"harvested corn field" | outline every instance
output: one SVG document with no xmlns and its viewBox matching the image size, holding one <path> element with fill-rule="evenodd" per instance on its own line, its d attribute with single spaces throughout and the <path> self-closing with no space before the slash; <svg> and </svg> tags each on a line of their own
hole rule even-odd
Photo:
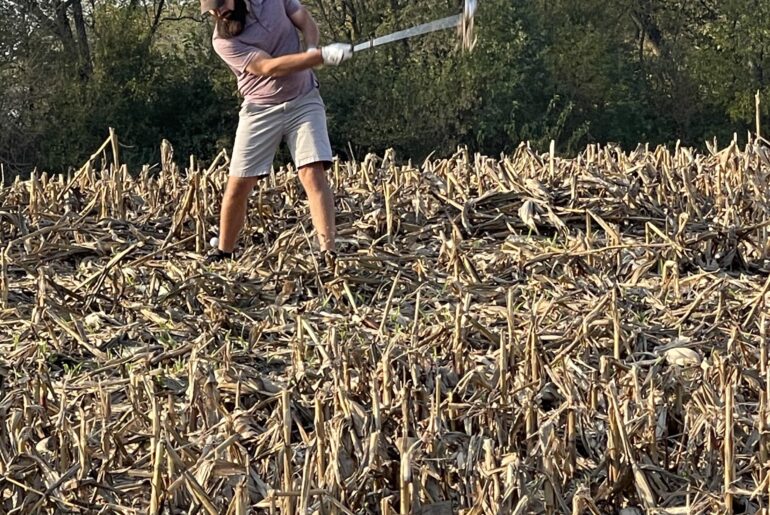
<svg viewBox="0 0 770 515">
<path fill-rule="evenodd" d="M 770 150 L 761 142 L 702 153 L 687 149 L 589 147 L 574 160 L 536 153 L 525 145 L 500 160 L 466 153 L 417 165 L 398 165 L 392 155 L 335 163 L 330 173 L 336 191 L 340 257 L 333 277 L 316 262 L 305 198 L 293 172 L 272 175 L 253 195 L 239 262 L 205 267 L 200 257 L 214 233 L 227 163 L 222 153 L 209 168 L 172 163 L 167 145 L 161 167 L 130 174 L 109 151 L 109 142 L 72 177 L 38 175 L 0 189 L 0 238 L 3 242 L 0 299 L 0 505 L 6 513 L 508 513 L 767 513 L 770 490 L 767 345 L 770 305 Z"/>
</svg>

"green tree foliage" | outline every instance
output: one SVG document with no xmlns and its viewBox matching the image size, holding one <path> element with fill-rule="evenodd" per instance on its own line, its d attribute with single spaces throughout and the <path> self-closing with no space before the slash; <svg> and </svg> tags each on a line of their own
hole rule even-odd
<svg viewBox="0 0 770 515">
<path fill-rule="evenodd" d="M 542 150 L 554 139 L 560 152 L 573 153 L 589 142 L 616 142 L 631 148 L 639 142 L 700 144 L 714 136 L 724 140 L 753 128 L 755 91 L 760 90 L 769 99 L 770 53 L 770 3 L 762 0 L 480 0 L 476 21 L 478 42 L 472 53 L 462 52 L 452 31 L 445 31 L 361 52 L 349 64 L 319 70 L 333 145 L 343 155 L 351 148 L 356 156 L 394 146 L 400 156 L 420 159 L 433 152 L 445 155 L 461 144 L 492 155 L 511 149 L 525 139 Z M 205 160 L 232 143 L 239 101 L 233 76 L 211 50 L 211 20 L 199 16 L 195 0 L 5 0 L 0 3 L 0 161 L 11 172 L 27 172 L 33 168 L 61 171 L 81 164 L 114 127 L 120 136 L 123 157 L 132 167 L 157 161 L 159 142 L 164 138 L 172 141 L 179 159 L 194 153 Z M 358 42 L 461 11 L 463 0 L 304 0 L 321 27 L 324 41 Z"/>
<path fill-rule="evenodd" d="M 162 137 L 171 140 L 183 158 L 192 153 L 205 155 L 214 153 L 218 136 L 235 130 L 232 109 L 238 103 L 229 83 L 229 76 L 208 48 L 200 43 L 206 32 L 205 28 L 195 25 L 190 32 L 184 32 L 166 40 L 164 45 L 152 44 L 143 32 L 144 22 L 138 13 L 115 10 L 98 17 L 97 29 L 100 36 L 94 48 L 94 77 L 82 90 L 89 109 L 81 121 L 87 131 L 103 139 L 105 126 L 116 127 L 125 146 L 124 155 L 137 164 L 157 160 L 157 149 Z"/>
<path fill-rule="evenodd" d="M 724 139 L 731 137 L 732 132 L 752 128 L 755 115 L 755 93 L 759 90 L 768 101 L 770 81 L 770 3 L 760 0 L 730 0 L 689 2 L 681 1 L 669 4 L 663 3 L 657 14 L 664 36 L 662 42 L 663 53 L 657 75 L 667 78 L 670 99 L 690 110 L 686 115 L 688 126 L 678 127 L 697 140 L 718 136 Z M 680 90 L 674 82 L 678 77 L 685 90 Z M 769 112 L 765 103 L 763 114 Z"/>
<path fill-rule="evenodd" d="M 542 49 L 543 64 L 549 79 L 543 83 L 551 93 L 555 105 L 561 107 L 559 113 L 561 126 L 553 138 L 562 143 L 571 151 L 589 141 L 615 141 L 625 145 L 632 145 L 639 141 L 655 138 L 646 122 L 645 98 L 647 93 L 644 78 L 634 52 L 633 25 L 628 13 L 629 6 L 627 1 L 607 2 L 595 0 L 559 0 L 547 2 L 538 2 L 532 7 L 537 11 L 531 32 L 539 37 L 538 48 Z"/>
<path fill-rule="evenodd" d="M 147 12 L 133 1 L 129 4 L 98 3 L 87 13 L 88 65 L 84 67 L 77 44 L 64 45 L 52 25 L 34 20 L 20 7 L 4 11 L 3 16 L 19 21 L 8 25 L 22 27 L 26 24 L 33 30 L 2 38 L 3 54 L 11 61 L 0 65 L 0 80 L 10 86 L 0 93 L 0 112 L 7 122 L 0 138 L 0 159 L 10 170 L 29 171 L 32 167 L 58 171 L 79 166 L 106 137 L 108 127 L 115 127 L 120 137 L 123 159 L 133 166 L 157 161 L 159 144 L 163 138 L 173 141 L 178 155 L 211 155 L 221 146 L 230 144 L 236 121 L 234 110 L 238 103 L 229 74 L 209 48 L 210 28 L 197 20 L 180 17 L 163 27 L 147 21 Z"/>
</svg>

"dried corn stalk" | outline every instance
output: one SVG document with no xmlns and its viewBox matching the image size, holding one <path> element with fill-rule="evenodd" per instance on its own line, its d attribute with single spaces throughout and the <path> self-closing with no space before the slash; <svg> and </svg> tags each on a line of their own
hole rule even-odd
<svg viewBox="0 0 770 515">
<path fill-rule="evenodd" d="M 114 134 L 73 177 L 40 176 L 0 187 L 0 511 L 24 513 L 96 512 L 123 513 L 171 512 L 242 513 L 280 509 L 345 513 L 409 510 L 417 513 L 562 512 L 752 513 L 765 506 L 768 480 L 767 349 L 769 291 L 770 163 L 764 146 L 715 148 L 705 155 L 691 149 L 590 147 L 571 160 L 523 146 L 496 160 L 464 151 L 417 167 L 398 165 L 393 154 L 334 165 L 339 242 L 338 277 L 324 276 L 312 257 L 308 208 L 292 173 L 274 174 L 252 198 L 239 262 L 210 268 L 201 265 L 197 251 L 214 233 L 228 162 L 220 154 L 208 169 L 178 167 L 166 142 L 162 169 L 131 174 L 107 154 Z"/>
</svg>

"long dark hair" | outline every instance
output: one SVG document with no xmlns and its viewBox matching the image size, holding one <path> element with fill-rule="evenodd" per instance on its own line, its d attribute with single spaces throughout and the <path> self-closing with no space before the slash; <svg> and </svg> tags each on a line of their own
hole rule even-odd
<svg viewBox="0 0 770 515">
<path fill-rule="evenodd" d="M 234 0 L 234 9 L 228 13 L 225 17 L 217 19 L 216 23 L 218 35 L 223 38 L 228 39 L 238 36 L 243 30 L 245 26 L 247 11 L 245 0 Z"/>
</svg>

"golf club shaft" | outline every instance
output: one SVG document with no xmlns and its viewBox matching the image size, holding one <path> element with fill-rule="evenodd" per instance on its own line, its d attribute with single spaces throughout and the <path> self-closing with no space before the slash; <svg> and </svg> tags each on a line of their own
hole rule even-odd
<svg viewBox="0 0 770 515">
<path fill-rule="evenodd" d="M 462 15 L 456 15 L 438 20 L 396 32 L 357 44 L 354 48 L 354 52 L 357 52 L 385 44 L 409 38 L 416 36 L 450 28 L 455 27 L 459 24 Z"/>
</svg>

